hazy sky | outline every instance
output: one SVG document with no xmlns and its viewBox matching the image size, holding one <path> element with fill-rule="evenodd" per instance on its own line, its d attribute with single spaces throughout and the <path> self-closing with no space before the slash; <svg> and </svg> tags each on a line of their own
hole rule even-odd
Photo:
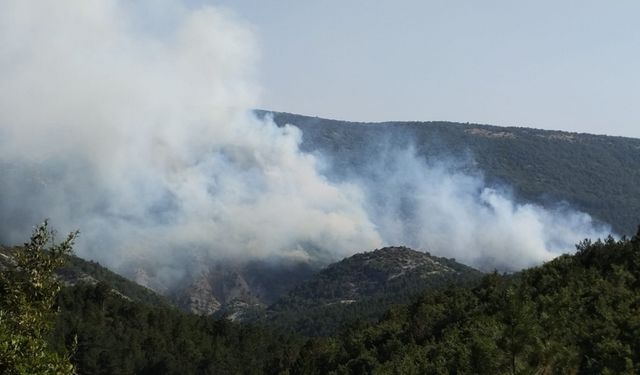
<svg viewBox="0 0 640 375">
<path fill-rule="evenodd" d="M 264 108 L 332 118 L 367 121 L 402 120 L 445 120 L 552 129 L 640 137 L 640 0 L 597 1 L 462 1 L 388 0 L 366 1 L 338 0 L 223 0 L 211 2 L 227 6 L 254 27 L 262 54 L 258 74 L 263 90 L 262 103 Z"/>
</svg>

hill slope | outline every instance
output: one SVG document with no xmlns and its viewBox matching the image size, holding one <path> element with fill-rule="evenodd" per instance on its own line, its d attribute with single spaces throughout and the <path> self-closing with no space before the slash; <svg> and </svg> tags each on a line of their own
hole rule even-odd
<svg viewBox="0 0 640 375">
<path fill-rule="evenodd" d="M 80 347 L 72 359 L 81 373 L 279 373 L 302 374 L 346 373 L 467 373 L 490 374 L 533 373 L 639 373 L 640 364 L 640 235 L 633 238 L 580 244 L 578 254 L 562 256 L 546 264 L 509 277 L 489 273 L 472 286 L 456 286 L 426 291 L 411 304 L 392 307 L 377 323 L 358 323 L 330 337 L 305 340 L 263 330 L 186 314 L 173 309 L 146 306 L 115 293 L 106 293 L 101 285 L 80 284 L 64 290 L 58 302 L 62 310 L 52 340 L 57 345 L 69 344 L 77 334 Z M 337 285 L 350 279 L 336 270 L 347 270 L 351 264 L 369 260 L 373 270 L 381 269 L 371 257 L 385 256 L 385 250 L 362 254 L 335 265 L 325 274 L 338 276 Z M 402 261 L 386 261 L 385 271 L 396 272 L 408 264 L 402 255 Z M 359 285 L 365 286 L 380 278 L 365 276 Z M 435 268 L 441 272 L 451 264 Z M 403 249 L 410 258 L 416 254 Z"/>
<path fill-rule="evenodd" d="M 632 235 L 640 218 L 640 154 L 640 139 L 540 130 L 536 129 L 442 122 L 405 122 L 359 123 L 324 119 L 285 113 L 273 113 L 273 119 L 278 125 L 293 124 L 303 131 L 302 149 L 320 153 L 331 159 L 335 173 L 346 173 L 367 164 L 372 156 L 413 145 L 418 154 L 428 159 L 456 159 L 470 157 L 473 164 L 483 172 L 490 183 L 505 183 L 514 188 L 517 198 L 544 204 L 551 204 L 564 201 L 602 221 L 610 224 L 617 233 Z M 272 112 L 258 111 L 259 117 Z"/>
<path fill-rule="evenodd" d="M 463 277 L 479 277 L 481 272 L 446 258 L 434 257 L 427 253 L 417 251 L 404 247 L 387 247 L 369 252 L 360 253 L 328 266 L 308 281 L 303 283 L 292 290 L 284 300 L 299 304 L 314 305 L 334 303 L 352 303 L 365 298 L 389 294 L 398 295 L 411 292 L 417 289 L 423 289 L 427 286 L 438 286 Z"/>
<path fill-rule="evenodd" d="M 482 276 L 481 272 L 458 263 L 451 259 L 436 257 L 404 247 L 389 247 L 378 250 L 357 254 L 336 263 L 331 264 L 307 281 L 300 284 L 268 309 L 266 316 L 261 321 L 286 330 L 309 335 L 325 335 L 333 333 L 340 327 L 360 319 L 374 320 L 380 318 L 385 311 L 394 304 L 407 303 L 418 294 L 428 289 L 435 289 L 449 285 L 464 285 L 477 280 Z"/>
<path fill-rule="evenodd" d="M 198 274 L 192 276 L 186 284 L 173 289 L 171 293 L 171 299 L 181 308 L 186 311 L 202 315 L 220 314 L 237 309 L 260 309 L 274 302 L 292 288 L 310 277 L 317 271 L 317 267 L 305 262 L 277 261 L 268 262 L 255 260 L 243 263 L 230 261 L 221 261 L 208 263 Z"/>
<path fill-rule="evenodd" d="M 542 266 L 526 270 L 514 277 L 506 277 L 495 274 L 487 275 L 478 286 L 470 288 L 451 288 L 427 292 L 413 304 L 392 309 L 381 321 L 375 324 L 355 326 L 333 338 L 317 341 L 303 349 L 296 366 L 298 373 L 394 373 L 411 374 L 434 373 L 512 374 L 517 373 L 558 374 L 623 374 L 640 373 L 640 233 L 633 238 L 616 241 L 610 238 L 603 242 L 583 242 L 575 256 L 562 256 Z"/>
<path fill-rule="evenodd" d="M 66 263 L 61 269 L 57 270 L 56 275 L 67 287 L 72 287 L 78 285 L 94 285 L 101 283 L 108 285 L 119 295 L 131 301 L 139 302 L 151 306 L 157 306 L 168 307 L 172 304 L 166 299 L 153 291 L 123 277 L 102 266 L 98 263 L 92 261 L 88 261 L 73 255 L 68 258 Z M 2 270 L 7 263 L 13 262 L 12 257 L 13 247 L 0 246 L 0 270 Z"/>
</svg>

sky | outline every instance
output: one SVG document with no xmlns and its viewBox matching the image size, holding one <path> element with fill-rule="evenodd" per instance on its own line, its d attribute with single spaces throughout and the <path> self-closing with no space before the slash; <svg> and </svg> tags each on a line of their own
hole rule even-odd
<svg viewBox="0 0 640 375">
<path fill-rule="evenodd" d="M 441 120 L 539 128 L 635 137 L 640 137 L 640 25 L 640 2 L 633 0 L 599 1 L 468 1 L 380 0 L 370 2 L 347 0 L 302 1 L 298 0 L 191 0 L 195 5 L 199 2 L 225 6 L 255 31 L 261 57 L 256 71 L 262 89 L 261 106 L 266 109 L 354 121 Z"/>
</svg>

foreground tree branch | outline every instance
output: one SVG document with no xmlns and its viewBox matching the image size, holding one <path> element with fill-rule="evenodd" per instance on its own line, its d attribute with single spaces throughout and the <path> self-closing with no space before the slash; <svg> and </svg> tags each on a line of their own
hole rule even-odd
<svg viewBox="0 0 640 375">
<path fill-rule="evenodd" d="M 47 335 L 50 331 L 57 311 L 54 307 L 55 298 L 61 288 L 60 282 L 56 279 L 55 270 L 62 266 L 67 258 L 72 252 L 72 247 L 79 232 L 71 232 L 62 243 L 54 244 L 54 234 L 46 221 L 35 228 L 29 242 L 20 247 L 15 248 L 12 255 L 12 262 L 0 274 L 0 374 L 74 374 L 74 366 L 69 362 L 69 353 L 57 353 L 50 350 L 47 343 Z"/>
</svg>

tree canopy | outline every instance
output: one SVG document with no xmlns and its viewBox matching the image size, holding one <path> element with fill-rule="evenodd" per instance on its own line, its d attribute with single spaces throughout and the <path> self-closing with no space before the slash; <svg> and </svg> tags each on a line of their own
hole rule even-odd
<svg viewBox="0 0 640 375">
<path fill-rule="evenodd" d="M 53 272 L 64 263 L 66 257 L 72 252 L 72 246 L 78 232 L 70 233 L 62 243 L 54 244 L 54 232 L 49 230 L 47 221 L 35 228 L 29 242 L 20 247 L 16 247 L 12 253 L 12 260 L 0 274 L 0 374 L 74 374 L 74 368 L 69 359 L 68 353 L 52 351 L 48 343 L 48 335 L 53 325 L 55 312 L 54 301 L 61 287 Z"/>
</svg>

